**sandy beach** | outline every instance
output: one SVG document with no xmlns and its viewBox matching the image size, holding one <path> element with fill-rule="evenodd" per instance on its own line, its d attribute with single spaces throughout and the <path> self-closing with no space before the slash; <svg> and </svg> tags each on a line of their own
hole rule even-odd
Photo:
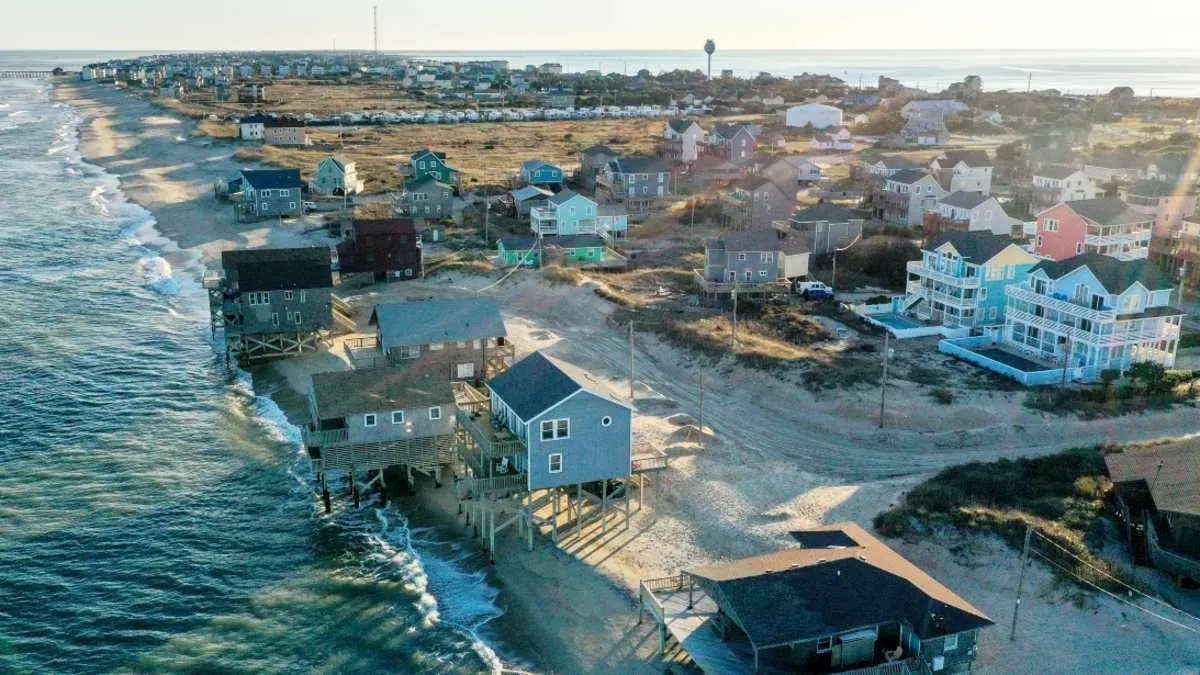
<svg viewBox="0 0 1200 675">
<path fill-rule="evenodd" d="M 531 553 L 509 532 L 499 537 L 493 580 L 501 589 L 506 615 L 486 626 L 516 661 L 542 673 L 662 673 L 653 626 L 635 622 L 637 580 L 671 574 L 694 565 L 775 550 L 791 543 L 789 531 L 817 524 L 851 520 L 869 528 L 872 517 L 934 471 L 963 462 L 1046 453 L 1081 445 L 1194 435 L 1200 430 L 1193 408 L 1095 422 L 1042 415 L 1022 407 L 1022 393 L 971 392 L 949 409 L 898 383 L 886 429 L 876 428 L 877 392 L 856 390 L 812 395 L 791 378 L 725 364 L 705 365 L 705 425 L 712 435 L 700 438 L 693 423 L 699 411 L 698 360 L 649 336 L 637 336 L 635 445 L 663 449 L 673 458 L 664 491 L 656 491 L 626 529 L 616 528 L 602 536 L 595 526 L 554 546 L 540 537 Z M 980 636 L 978 672 L 1043 673 L 1048 665 L 1036 654 L 1054 654 L 1054 672 L 1194 672 L 1200 663 L 1200 642 L 1134 615 L 1117 602 L 1060 585 L 1045 568 L 1032 568 L 1017 641 L 1007 639 L 1018 566 L 1016 553 L 992 540 L 947 538 L 942 542 L 887 542 L 992 617 L 998 626 Z M 80 150 L 84 158 L 118 177 L 125 196 L 155 213 L 167 258 L 197 271 L 225 249 L 314 242 L 314 237 L 270 223 L 242 224 L 212 196 L 212 181 L 236 172 L 235 144 L 192 136 L 193 121 L 178 119 L 137 96 L 97 85 L 60 85 L 56 95 L 83 115 Z M 607 321 L 613 307 L 586 286 L 548 286 L 534 274 L 522 274 L 488 292 L 499 301 L 519 356 L 541 348 L 627 388 L 628 356 L 624 333 Z M 349 367 L 335 352 L 282 361 L 257 378 L 295 422 L 304 423 L 303 391 L 310 373 Z M 375 302 L 398 300 L 410 295 L 458 296 L 489 283 L 478 277 L 446 278 L 373 287 L 347 297 L 361 318 Z M 404 498 L 400 507 L 416 523 L 468 537 L 451 490 L 419 481 L 415 497 Z"/>
</svg>

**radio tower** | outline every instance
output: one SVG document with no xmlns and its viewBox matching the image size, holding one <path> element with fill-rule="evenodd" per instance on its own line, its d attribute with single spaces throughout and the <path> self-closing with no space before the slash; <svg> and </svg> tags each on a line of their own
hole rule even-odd
<svg viewBox="0 0 1200 675">
<path fill-rule="evenodd" d="M 373 21 L 374 43 L 374 51 L 377 55 L 379 52 L 379 45 L 378 22 L 378 9 L 377 5 L 373 5 Z"/>
</svg>

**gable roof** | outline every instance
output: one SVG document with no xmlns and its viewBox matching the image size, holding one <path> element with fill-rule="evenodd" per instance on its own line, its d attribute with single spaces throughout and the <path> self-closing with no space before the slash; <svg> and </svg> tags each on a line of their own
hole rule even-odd
<svg viewBox="0 0 1200 675">
<path fill-rule="evenodd" d="M 693 126 L 698 124 L 694 121 L 689 119 L 673 119 L 668 121 L 668 126 L 677 133 L 681 134 L 685 132 Z"/>
<path fill-rule="evenodd" d="M 498 305 L 494 299 L 482 297 L 465 298 L 399 303 L 389 303 L 376 305 L 370 320 L 371 325 L 379 325 L 382 350 L 387 351 L 402 345 L 420 345 L 507 336 Z"/>
<path fill-rule="evenodd" d="M 1127 190 L 1128 194 L 1143 197 L 1168 197 L 1174 194 L 1176 186 L 1174 183 L 1166 181 L 1148 180 L 1137 180 Z"/>
<path fill-rule="evenodd" d="M 940 233 L 931 240 L 926 250 L 934 251 L 943 245 L 949 243 L 958 253 L 961 257 L 975 264 L 983 264 L 1007 248 L 1015 243 L 1010 237 L 983 230 L 966 232 L 962 231 L 948 230 Z"/>
<path fill-rule="evenodd" d="M 301 187 L 300 169 L 267 169 L 265 170 L 244 170 L 241 174 L 244 181 L 254 189 L 296 189 Z"/>
<path fill-rule="evenodd" d="M 1112 257 L 1092 252 L 1087 252 L 1059 261 L 1041 261 L 1030 272 L 1041 270 L 1051 279 L 1059 279 L 1085 265 L 1109 293 L 1121 294 L 1136 282 L 1152 291 L 1175 289 L 1174 281 L 1164 272 L 1147 259 L 1122 261 Z"/>
<path fill-rule="evenodd" d="M 557 169 L 558 167 L 542 160 L 538 159 L 530 159 L 522 162 L 521 167 L 523 170 L 532 171 L 543 167 L 547 167 Z"/>
<path fill-rule="evenodd" d="M 1047 165 L 1032 171 L 1031 175 L 1037 177 L 1044 177 L 1059 180 L 1064 179 L 1082 170 L 1072 166 L 1060 165 Z"/>
<path fill-rule="evenodd" d="M 560 205 L 576 197 L 582 197 L 590 202 L 591 200 L 586 197 L 567 188 L 549 198 L 550 203 L 557 205 Z"/>
<path fill-rule="evenodd" d="M 946 204 L 958 208 L 973 209 L 993 198 L 980 192 L 966 191 L 956 191 L 946 196 L 940 200 L 940 203 Z"/>
<path fill-rule="evenodd" d="M 543 237 L 543 245 L 547 247 L 557 247 L 567 249 L 595 247 L 601 247 L 605 246 L 605 242 L 602 236 L 598 234 L 586 233 L 582 234 L 558 235 L 551 237 Z"/>
<path fill-rule="evenodd" d="M 1110 477 L 1114 483 L 1147 482 L 1156 510 L 1200 516 L 1200 443 L 1192 440 L 1175 444 L 1150 447 L 1128 448 L 1120 452 L 1109 454 L 1104 458 Z"/>
<path fill-rule="evenodd" d="M 322 164 L 326 162 L 333 162 L 338 169 L 345 171 L 347 166 L 352 166 L 354 162 L 347 162 L 343 156 L 335 155 L 331 155 L 322 159 L 319 164 Z"/>
<path fill-rule="evenodd" d="M 732 187 L 743 190 L 753 192 L 766 185 L 775 185 L 770 179 L 761 175 L 750 175 L 739 179 L 733 183 Z"/>
<path fill-rule="evenodd" d="M 353 216 L 351 222 L 353 232 L 356 237 L 367 235 L 410 234 L 416 235 L 416 227 L 413 218 L 383 217 L 371 215 L 365 216 Z"/>
<path fill-rule="evenodd" d="M 488 381 L 487 386 L 522 420 L 528 422 L 558 403 L 579 391 L 584 390 L 625 407 L 631 407 L 616 398 L 608 388 L 585 371 L 573 365 L 539 352 L 534 352 L 516 363 L 506 371 Z"/>
<path fill-rule="evenodd" d="M 264 124 L 273 119 L 272 117 L 262 113 L 255 113 L 250 115 L 239 118 L 239 124 Z"/>
<path fill-rule="evenodd" d="M 717 123 L 712 128 L 712 133 L 720 138 L 729 139 L 737 135 L 740 131 L 744 130 L 753 137 L 754 134 L 747 125 L 731 123 Z"/>
<path fill-rule="evenodd" d="M 1096 198 L 1066 202 L 1065 205 L 1079 215 L 1098 224 L 1107 226 L 1139 223 L 1154 220 L 1154 216 L 1150 216 L 1131 210 L 1125 202 L 1118 198 Z"/>
<path fill-rule="evenodd" d="M 729 232 L 706 241 L 706 248 L 717 250 L 751 252 L 782 252 L 786 254 L 803 253 L 806 249 L 796 238 L 785 235 L 781 232 L 771 228 L 757 228 L 746 230 Z"/>
<path fill-rule="evenodd" d="M 669 172 L 669 169 L 663 161 L 657 157 L 639 156 L 631 156 L 613 159 L 610 164 L 615 165 L 617 172 L 622 174 L 655 173 L 660 173 Z"/>
<path fill-rule="evenodd" d="M 908 623 L 921 640 L 989 626 L 995 623 L 978 609 L 853 523 L 843 523 L 799 533 L 840 532 L 855 545 L 848 546 L 838 537 L 830 545 L 807 548 L 789 548 L 771 554 L 696 568 L 689 571 L 703 590 L 743 629 L 755 648 L 763 648 L 822 637 L 868 626 L 895 621 Z"/>
<path fill-rule="evenodd" d="M 406 182 L 404 185 L 405 191 L 412 191 L 422 189 L 432 184 L 434 184 L 447 190 L 453 190 L 453 186 L 442 182 L 429 175 L 424 176 L 424 177 Z"/>
<path fill-rule="evenodd" d="M 915 170 L 919 170 L 923 168 L 919 163 L 907 158 L 899 156 L 885 156 L 878 159 L 875 163 L 882 165 L 885 169 L 892 170 L 905 170 L 910 169 Z"/>
<path fill-rule="evenodd" d="M 913 184 L 930 175 L 924 171 L 913 169 L 903 169 L 895 173 L 886 179 L 903 184 Z"/>
<path fill-rule="evenodd" d="M 444 162 L 446 158 L 446 153 L 433 151 L 427 148 L 423 148 L 410 155 L 410 159 L 417 160 L 427 155 L 432 155 L 440 161 Z"/>
<path fill-rule="evenodd" d="M 413 366 L 377 368 L 313 374 L 312 379 L 312 390 L 321 420 L 371 412 L 429 407 L 454 404 L 455 400 L 450 380 L 427 369 Z"/>
<path fill-rule="evenodd" d="M 243 292 L 293 289 L 332 288 L 331 253 L 327 246 L 271 249 L 242 249 L 221 252 L 222 267 L 229 277 L 236 273 L 238 289 Z"/>
<path fill-rule="evenodd" d="M 790 220 L 801 223 L 808 222 L 825 221 L 833 223 L 842 223 L 861 218 L 856 218 L 850 210 L 844 207 L 827 202 L 819 203 L 797 211 L 792 214 Z"/>
<path fill-rule="evenodd" d="M 595 144 L 581 151 L 581 155 L 597 155 L 602 154 L 606 155 L 617 156 L 618 154 L 610 148 L 602 144 Z"/>
<path fill-rule="evenodd" d="M 535 186 L 523 186 L 523 187 L 510 191 L 514 199 L 519 202 L 534 198 L 548 198 L 553 196 L 554 192 Z"/>
<path fill-rule="evenodd" d="M 988 167 L 993 166 L 993 162 L 988 158 L 986 151 L 982 150 L 952 150 L 943 152 L 944 158 L 937 158 L 939 166 L 946 167 L 952 167 L 962 162 L 969 167 Z"/>
</svg>

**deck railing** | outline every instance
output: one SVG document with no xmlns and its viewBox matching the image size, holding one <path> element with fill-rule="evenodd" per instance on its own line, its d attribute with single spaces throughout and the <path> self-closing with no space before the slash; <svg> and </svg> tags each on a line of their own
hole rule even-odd
<svg viewBox="0 0 1200 675">
<path fill-rule="evenodd" d="M 694 577 L 686 573 L 673 576 L 642 580 L 639 585 L 639 618 L 642 610 L 649 611 L 654 616 L 657 622 L 661 623 L 665 621 L 665 611 L 663 605 L 654 594 L 663 592 L 674 593 L 694 588 L 695 584 Z"/>
<path fill-rule="evenodd" d="M 667 469 L 669 465 L 669 456 L 659 451 L 658 453 L 633 457 L 631 465 L 632 472 L 636 474 Z"/>
<path fill-rule="evenodd" d="M 921 261 L 908 261 L 906 268 L 908 273 L 931 279 L 953 287 L 966 288 L 978 288 L 981 284 L 980 276 L 958 276 L 943 272 L 927 266 Z"/>
<path fill-rule="evenodd" d="M 305 447 L 324 447 L 346 443 L 348 442 L 348 429 L 320 430 L 311 430 L 305 429 L 302 433 Z"/>
<path fill-rule="evenodd" d="M 1006 297 L 1039 305 L 1078 317 L 1098 322 L 1116 320 L 1116 311 L 1109 309 L 1094 309 L 1072 301 L 1058 298 L 1045 294 L 1038 293 L 1025 284 L 1012 284 L 1004 288 Z"/>
</svg>

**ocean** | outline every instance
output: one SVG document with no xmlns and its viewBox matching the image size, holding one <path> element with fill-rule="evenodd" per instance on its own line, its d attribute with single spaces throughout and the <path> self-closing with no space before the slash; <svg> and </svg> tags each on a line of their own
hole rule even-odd
<svg viewBox="0 0 1200 675">
<path fill-rule="evenodd" d="M 1200 97 L 1200 50 L 737 50 L 721 50 L 719 40 L 712 67 L 714 75 L 727 68 L 740 77 L 752 77 L 763 71 L 786 77 L 806 72 L 835 75 L 853 86 L 873 86 L 881 74 L 898 79 L 905 85 L 938 91 L 970 74 L 981 76 L 985 90 L 1057 89 L 1066 93 L 1083 94 L 1104 93 L 1117 86 L 1132 86 L 1138 95 Z M 387 52 L 447 60 L 507 59 L 513 69 L 557 61 L 570 73 L 594 69 L 633 74 L 644 68 L 656 73 L 679 69 L 706 69 L 706 57 L 698 40 L 696 50 L 586 51 L 540 51 L 536 50 Z M 71 70 L 98 60 L 139 56 L 138 52 L 0 52 L 0 70 L 27 67 L 28 63 L 60 65 Z"/>
<path fill-rule="evenodd" d="M 78 114 L 51 99 L 49 82 L 0 80 L 0 324 L 0 407 L 6 418 L 0 429 L 0 673 L 208 672 L 237 673 L 359 672 L 402 673 L 488 673 L 502 668 L 495 652 L 477 636 L 487 622 L 502 613 L 483 571 L 467 563 L 471 549 L 430 529 L 412 529 L 401 511 L 335 499 L 335 513 L 325 516 L 314 494 L 298 431 L 246 373 L 226 366 L 210 343 L 206 296 L 188 259 L 157 233 L 153 215 L 124 199 L 116 179 L 82 160 L 77 149 Z"/>
</svg>

